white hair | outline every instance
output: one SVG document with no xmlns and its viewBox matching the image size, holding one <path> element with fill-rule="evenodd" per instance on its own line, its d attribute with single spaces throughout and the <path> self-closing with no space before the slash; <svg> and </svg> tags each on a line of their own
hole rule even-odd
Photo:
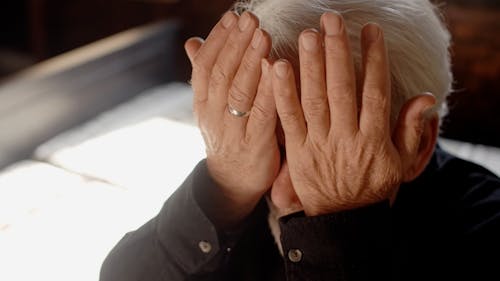
<svg viewBox="0 0 500 281">
<path fill-rule="evenodd" d="M 351 44 L 357 74 L 361 73 L 361 58 L 360 33 L 363 26 L 369 22 L 374 22 L 380 25 L 384 31 L 385 38 L 389 56 L 392 84 L 392 101 L 393 105 L 392 122 L 396 119 L 402 105 L 409 99 L 422 93 L 429 92 L 435 96 L 438 102 L 435 109 L 441 109 L 441 115 L 445 112 L 445 101 L 447 94 L 451 92 L 452 78 L 449 53 L 450 35 L 443 23 L 438 8 L 427 0 L 248 0 L 237 2 L 234 7 L 236 12 L 250 11 L 259 18 L 261 27 L 269 33 L 273 41 L 271 57 L 289 59 L 296 68 L 298 64 L 298 35 L 307 28 L 315 28 L 319 30 L 319 19 L 324 12 L 333 11 L 339 13 L 344 17 L 345 25 Z"/>
</svg>

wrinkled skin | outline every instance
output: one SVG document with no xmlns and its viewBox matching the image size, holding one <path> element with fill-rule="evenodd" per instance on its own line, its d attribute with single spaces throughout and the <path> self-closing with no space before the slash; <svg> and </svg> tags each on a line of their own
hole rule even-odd
<svg viewBox="0 0 500 281">
<path fill-rule="evenodd" d="M 194 110 L 207 147 L 207 160 L 209 172 L 220 188 L 213 199 L 222 205 L 220 213 L 230 225 L 248 215 L 263 195 L 272 187 L 270 194 L 273 202 L 285 214 L 301 209 L 311 216 L 336 212 L 360 207 L 392 198 L 401 183 L 412 180 L 421 173 L 431 155 L 437 132 L 437 115 L 424 114 L 435 105 L 435 98 L 428 94 L 415 97 L 404 106 L 393 130 L 390 126 L 391 88 L 387 53 L 382 30 L 375 24 L 367 24 L 362 31 L 363 69 L 361 90 L 356 89 L 356 80 L 351 52 L 342 17 L 334 13 L 325 13 L 321 19 L 322 31 L 306 30 L 299 36 L 300 84 L 300 96 L 297 89 L 294 71 L 287 60 L 271 62 L 267 59 L 271 44 L 269 36 L 258 28 L 258 20 L 248 12 L 239 17 L 228 12 L 215 27 L 205 42 L 195 38 L 186 41 L 186 50 L 193 65 Z M 278 114 L 285 136 L 286 158 L 281 162 L 275 131 Z M 247 117 L 237 117 L 228 113 L 228 104 L 240 111 L 249 112 Z M 361 106 L 358 110 L 357 92 L 361 92 Z"/>
<path fill-rule="evenodd" d="M 221 198 L 213 199 L 227 205 L 224 209 L 226 215 L 234 216 L 230 220 L 238 220 L 246 216 L 271 186 L 280 168 L 280 154 L 275 133 L 277 117 L 271 82 L 271 66 L 267 63 L 261 63 L 262 59 L 268 57 L 272 41 L 265 32 L 257 28 L 259 24 L 257 18 L 248 12 L 240 17 L 228 11 L 214 28 L 205 43 L 195 37 L 186 42 L 186 49 L 193 66 L 192 81 L 194 92 L 194 112 L 206 145 L 208 171 L 220 188 Z M 228 104 L 240 111 L 249 113 L 248 117 L 235 117 L 228 112 Z"/>
</svg>

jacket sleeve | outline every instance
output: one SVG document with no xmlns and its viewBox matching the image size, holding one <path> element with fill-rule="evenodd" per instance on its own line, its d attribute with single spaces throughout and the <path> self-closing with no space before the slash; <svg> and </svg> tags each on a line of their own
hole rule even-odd
<svg viewBox="0 0 500 281">
<path fill-rule="evenodd" d="M 210 189 L 216 185 L 207 173 L 206 162 L 202 160 L 191 174 L 170 198 L 166 202 L 158 215 L 136 231 L 127 234 L 113 249 L 103 263 L 100 276 L 100 281 L 133 281 L 146 280 L 150 281 L 161 280 L 165 281 L 198 280 L 220 280 L 225 271 L 224 267 L 230 260 L 232 253 L 231 249 L 236 245 L 245 229 L 240 229 L 230 233 L 220 231 L 205 214 L 195 198 L 196 189 Z M 252 214 L 246 223 L 241 228 L 248 227 L 252 219 Z"/>
<path fill-rule="evenodd" d="M 332 280 L 332 275 L 337 280 L 345 281 L 360 280 L 390 280 L 390 252 L 391 230 L 390 207 L 388 202 L 383 202 L 368 207 L 314 217 L 306 217 L 303 212 L 294 214 L 280 219 L 280 226 L 282 231 L 281 240 L 284 252 L 287 281 L 298 281 L 313 280 L 317 281 Z"/>
<path fill-rule="evenodd" d="M 411 186 L 402 187 L 406 192 L 398 207 L 390 206 L 388 201 L 357 209 L 314 217 L 307 217 L 301 212 L 280 219 L 281 240 L 285 256 L 286 277 L 288 281 L 323 280 L 355 281 L 362 280 L 425 280 L 429 278 L 439 280 L 500 280 L 500 272 L 497 267 L 500 260 L 500 179 L 482 168 L 473 164 L 451 157 L 439 160 L 439 166 L 431 167 L 427 173 Z"/>
</svg>

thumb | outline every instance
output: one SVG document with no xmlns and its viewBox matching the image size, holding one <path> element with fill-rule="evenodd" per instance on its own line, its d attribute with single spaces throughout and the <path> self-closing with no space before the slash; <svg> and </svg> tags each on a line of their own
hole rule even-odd
<svg viewBox="0 0 500 281">
<path fill-rule="evenodd" d="M 273 184 L 271 191 L 271 200 L 276 207 L 278 208 L 280 217 L 286 215 L 299 211 L 303 209 L 299 199 L 296 194 L 291 181 L 287 160 L 284 160 L 283 164 L 279 173 Z"/>
<path fill-rule="evenodd" d="M 191 63 L 193 63 L 194 58 L 198 51 L 201 47 L 202 46 L 204 41 L 201 38 L 197 37 L 192 37 L 185 42 L 184 47 L 187 55 Z"/>
</svg>

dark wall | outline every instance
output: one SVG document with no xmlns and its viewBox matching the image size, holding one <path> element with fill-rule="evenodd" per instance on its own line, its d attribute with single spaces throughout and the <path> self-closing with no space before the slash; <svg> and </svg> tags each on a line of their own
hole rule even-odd
<svg viewBox="0 0 500 281">
<path fill-rule="evenodd" d="M 172 16 L 175 8 L 174 5 L 164 4 L 156 4 L 152 2 L 127 1 L 119 0 L 52 0 L 47 2 L 40 8 L 40 17 L 33 28 L 35 31 L 39 25 L 43 27 L 39 31 L 44 41 L 40 47 L 40 54 L 45 57 L 64 52 L 71 49 L 108 36 L 117 32 L 152 21 Z M 32 10 L 31 13 L 37 13 Z"/>
<path fill-rule="evenodd" d="M 186 36 L 191 36 L 196 35 L 204 37 L 208 34 L 213 25 L 216 23 L 223 13 L 229 9 L 235 1 L 233 0 L 217 0 L 213 1 L 201 0 L 185 0 L 180 3 L 183 18 L 187 19 L 185 30 Z"/>
<path fill-rule="evenodd" d="M 0 11 L 0 47 L 11 46 L 11 47 L 25 51 L 28 51 L 28 41 L 26 36 L 29 32 L 29 28 L 27 19 L 27 15 L 25 14 L 26 8 L 26 4 L 22 1 L 5 1 L 5 3 L 2 3 Z"/>
<path fill-rule="evenodd" d="M 4 1 L 0 9 L 0 50 L 7 50 L 30 57 L 35 61 L 40 61 L 133 27 L 161 19 L 170 18 L 178 14 L 177 8 L 179 1 L 173 0 L 69 0 L 18 0 L 14 1 Z"/>
<path fill-rule="evenodd" d="M 483 6 L 478 2 L 472 2 L 453 5 L 449 3 L 445 8 L 446 15 L 453 38 L 452 56 L 453 60 L 453 70 L 456 82 L 454 86 L 456 92 L 450 96 L 449 102 L 450 112 L 443 125 L 443 135 L 447 137 L 500 147 L 500 32 L 500 4 L 493 1 L 482 1 L 488 4 Z"/>
<path fill-rule="evenodd" d="M 20 0 L 16 1 L 4 1 L 0 10 L 0 57 L 2 49 L 9 48 L 28 55 L 34 62 L 53 56 L 137 25 L 165 18 L 179 17 L 184 19 L 185 27 L 181 37 L 186 38 L 196 35 L 205 36 L 224 11 L 232 5 L 233 0 L 51 0 Z M 453 70 L 456 80 L 455 87 L 456 91 L 449 100 L 451 110 L 443 125 L 443 136 L 468 141 L 496 146 L 500 146 L 500 1 L 494 0 L 439 0 L 443 5 L 446 18 L 454 39 L 453 50 Z M 2 74 L 0 64 L 0 79 Z M 181 71 L 187 71 L 184 66 Z"/>
</svg>

